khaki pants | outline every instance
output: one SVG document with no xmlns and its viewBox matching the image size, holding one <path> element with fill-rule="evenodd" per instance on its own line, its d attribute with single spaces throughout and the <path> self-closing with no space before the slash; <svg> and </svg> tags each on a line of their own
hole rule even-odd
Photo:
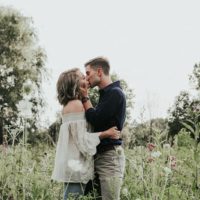
<svg viewBox="0 0 200 200">
<path fill-rule="evenodd" d="M 109 150 L 100 154 L 97 154 L 95 160 L 95 172 L 98 174 L 100 181 L 101 192 L 102 200 L 119 200 L 120 198 L 120 191 L 123 179 L 124 172 L 125 166 L 125 157 L 123 148 L 120 146 L 115 146 L 115 150 Z"/>
</svg>

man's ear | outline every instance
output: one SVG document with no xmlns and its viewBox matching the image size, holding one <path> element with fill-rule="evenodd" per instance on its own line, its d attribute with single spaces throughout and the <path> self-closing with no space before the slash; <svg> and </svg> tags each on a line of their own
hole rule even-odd
<svg viewBox="0 0 200 200">
<path fill-rule="evenodd" d="M 100 67 L 98 68 L 97 69 L 97 73 L 99 77 L 101 77 L 103 72 L 102 68 Z"/>
</svg>

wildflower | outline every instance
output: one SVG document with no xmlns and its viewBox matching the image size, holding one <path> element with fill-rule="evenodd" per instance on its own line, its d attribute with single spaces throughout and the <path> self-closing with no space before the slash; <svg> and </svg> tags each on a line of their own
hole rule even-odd
<svg viewBox="0 0 200 200">
<path fill-rule="evenodd" d="M 125 186 L 122 190 L 122 194 L 125 196 L 129 195 L 128 194 L 128 190 Z"/>
<path fill-rule="evenodd" d="M 156 147 L 156 145 L 152 143 L 148 143 L 147 146 L 148 150 L 151 151 Z"/>
<path fill-rule="evenodd" d="M 165 176 L 166 175 L 162 172 L 160 172 L 159 175 L 161 177 Z"/>
<path fill-rule="evenodd" d="M 13 74 L 12 76 L 8 76 L 7 78 L 7 82 L 10 86 L 14 86 L 15 85 L 14 80 L 15 82 L 15 76 Z"/>
<path fill-rule="evenodd" d="M 11 115 L 13 111 L 12 108 L 8 107 L 4 107 L 3 110 L 3 111 L 5 115 L 6 117 L 7 115 L 7 117 Z"/>
<path fill-rule="evenodd" d="M 5 65 L 0 65 L 0 72 L 2 76 L 4 76 L 8 73 L 6 73 L 7 66 Z"/>
<path fill-rule="evenodd" d="M 164 169 L 166 175 L 168 175 L 172 173 L 171 169 L 167 167 L 162 168 Z"/>
<path fill-rule="evenodd" d="M 79 160 L 70 160 L 68 161 L 68 165 L 73 171 L 77 172 L 75 171 L 80 171 L 82 167 L 82 165 Z"/>
<path fill-rule="evenodd" d="M 196 112 L 200 112 L 200 107 L 199 104 L 196 108 Z"/>
<path fill-rule="evenodd" d="M 174 169 L 176 168 L 176 157 L 174 156 L 169 156 L 169 160 L 171 168 Z"/>
<path fill-rule="evenodd" d="M 163 148 L 166 149 L 170 149 L 170 144 L 167 143 L 163 145 Z"/>
<path fill-rule="evenodd" d="M 174 156 L 170 156 L 169 159 L 171 161 L 176 161 L 176 157 Z"/>
<path fill-rule="evenodd" d="M 152 157 L 148 157 L 147 160 L 148 163 L 150 163 L 154 161 L 155 159 Z"/>
<path fill-rule="evenodd" d="M 24 82 L 23 86 L 26 87 L 31 87 L 33 83 L 32 83 L 30 79 L 28 79 Z"/>
<path fill-rule="evenodd" d="M 154 159 L 155 158 L 160 157 L 161 153 L 162 152 L 158 151 L 156 152 L 152 152 L 151 155 Z"/>
<path fill-rule="evenodd" d="M 17 106 L 20 112 L 23 117 L 28 118 L 31 116 L 32 112 L 31 110 L 32 104 L 28 99 L 24 99 L 20 101 Z"/>
</svg>

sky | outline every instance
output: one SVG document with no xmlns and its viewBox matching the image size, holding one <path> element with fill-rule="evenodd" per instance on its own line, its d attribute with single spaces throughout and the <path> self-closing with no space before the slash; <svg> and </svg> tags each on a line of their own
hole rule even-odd
<svg viewBox="0 0 200 200">
<path fill-rule="evenodd" d="M 39 43 L 45 50 L 48 58 L 46 64 L 51 77 L 49 82 L 43 84 L 44 92 L 44 97 L 49 105 L 47 106 L 44 119 L 51 123 L 55 120 L 56 113 L 61 109 L 56 98 L 56 84 L 59 74 L 64 71 L 73 67 L 78 67 L 84 72 L 84 63 L 90 59 L 99 56 L 103 56 L 109 59 L 111 66 L 111 73 L 116 72 L 119 77 L 127 82 L 128 86 L 132 89 L 135 96 L 134 101 L 134 108 L 132 111 L 132 118 L 138 121 L 143 113 L 146 119 L 157 117 L 167 117 L 167 111 L 173 104 L 176 96 L 183 90 L 191 90 L 191 86 L 189 83 L 189 76 L 192 72 L 194 64 L 200 63 L 200 28 L 199 24 L 200 14 L 199 10 L 200 6 L 200 1 L 196 0 L 150 0 L 83 0 L 0 0 L 0 6 L 11 6 L 17 9 L 25 16 L 32 17 L 35 29 L 39 38 Z"/>
</svg>

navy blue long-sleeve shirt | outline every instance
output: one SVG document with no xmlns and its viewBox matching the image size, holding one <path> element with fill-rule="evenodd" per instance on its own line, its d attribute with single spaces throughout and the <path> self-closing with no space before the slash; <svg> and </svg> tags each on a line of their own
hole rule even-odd
<svg viewBox="0 0 200 200">
<path fill-rule="evenodd" d="M 121 82 L 117 81 L 113 83 L 102 89 L 99 90 L 100 95 L 98 105 L 94 108 L 89 108 L 86 112 L 86 118 L 89 123 L 94 127 L 94 132 L 97 132 L 104 131 L 114 126 L 116 126 L 120 131 L 122 130 L 125 119 L 126 107 L 126 101 L 125 96 L 120 86 L 120 83 Z M 97 149 L 105 145 L 121 145 L 123 140 L 119 139 L 118 140 L 114 139 L 106 138 L 101 140 L 100 144 L 98 145 Z"/>
</svg>

